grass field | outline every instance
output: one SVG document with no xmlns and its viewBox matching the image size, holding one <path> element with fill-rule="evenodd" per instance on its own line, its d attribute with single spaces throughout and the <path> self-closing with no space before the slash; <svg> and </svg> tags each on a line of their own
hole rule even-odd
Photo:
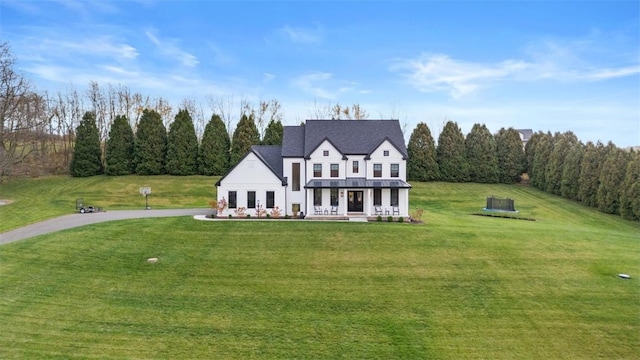
<svg viewBox="0 0 640 360">
<path fill-rule="evenodd" d="M 640 350 L 639 224 L 603 214 L 528 187 L 470 184 L 416 183 L 411 193 L 412 208 L 425 208 L 424 225 L 364 223 L 221 221 L 202 222 L 187 218 L 149 219 L 103 223 L 0 246 L 0 358 L 307 358 L 568 359 L 635 359 Z M 522 216 L 535 218 L 536 222 L 474 216 L 489 195 L 514 198 Z M 178 191 L 184 182 L 193 193 L 175 207 L 203 207 L 212 195 L 199 190 L 210 187 L 210 178 L 165 178 L 163 186 Z M 30 184 L 13 185 L 15 198 L 28 197 Z M 110 178 L 97 177 L 92 189 L 102 189 Z M 40 191 L 53 178 L 33 182 L 34 192 Z M 632 274 L 632 280 L 618 279 L 617 273 Z M 107 202 L 113 201 L 108 194 L 95 193 Z M 159 257 L 157 264 L 146 263 L 148 257 Z M 12 197 L 3 187 L 0 197 Z"/>
<path fill-rule="evenodd" d="M 153 208 L 190 208 L 209 207 L 208 202 L 215 199 L 215 182 L 219 178 L 200 176 L 177 177 L 165 176 L 99 176 L 84 178 L 76 178 L 64 176 L 30 179 L 20 179 L 0 184 L 0 199 L 12 200 L 11 206 L 0 206 L 0 233 L 34 222 L 75 212 L 76 198 L 83 198 L 86 204 L 98 206 L 107 210 L 145 209 L 145 198 L 138 193 L 141 186 L 151 186 L 152 193 L 149 197 L 149 206 Z"/>
</svg>

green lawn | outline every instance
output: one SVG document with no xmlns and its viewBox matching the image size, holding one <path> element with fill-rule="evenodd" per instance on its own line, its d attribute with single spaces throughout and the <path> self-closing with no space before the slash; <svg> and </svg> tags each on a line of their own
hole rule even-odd
<svg viewBox="0 0 640 360">
<path fill-rule="evenodd" d="M 152 193 L 148 198 L 151 208 L 190 208 L 209 207 L 209 202 L 215 199 L 215 183 L 219 177 L 195 176 L 178 177 L 164 176 L 133 176 L 97 176 L 85 178 L 76 178 L 65 176 L 56 176 L 31 179 L 19 179 L 0 184 L 0 199 L 12 200 L 11 206 L 0 206 L 0 233 L 34 222 L 75 212 L 76 198 L 83 198 L 86 204 L 98 206 L 107 210 L 144 209 L 146 200 L 138 193 L 141 186 L 151 186 Z"/>
<path fill-rule="evenodd" d="M 639 224 L 621 220 L 527 187 L 467 184 L 415 183 L 411 195 L 412 207 L 425 207 L 425 225 L 374 223 L 341 223 L 285 221 L 197 221 L 190 218 L 146 219 L 98 224 L 0 246 L 0 358 L 309 358 L 568 359 L 635 359 L 640 350 Z M 514 198 L 522 216 L 537 218 L 535 222 L 474 216 L 470 215 L 483 207 L 487 195 Z M 210 178 L 191 178 L 195 189 L 197 180 L 210 184 Z M 618 279 L 617 273 L 632 274 L 632 280 Z M 164 177 L 165 182 L 178 182 L 185 179 Z M 146 263 L 151 256 L 161 259 L 155 264 Z M 100 176 L 96 182 L 112 180 Z"/>
</svg>

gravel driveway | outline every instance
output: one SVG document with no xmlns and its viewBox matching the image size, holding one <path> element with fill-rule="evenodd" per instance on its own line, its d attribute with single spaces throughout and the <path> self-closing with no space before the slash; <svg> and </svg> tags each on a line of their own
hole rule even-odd
<svg viewBox="0 0 640 360">
<path fill-rule="evenodd" d="M 160 210 L 134 210 L 112 211 L 83 214 L 71 214 L 32 224 L 0 234 L 0 245 L 25 239 L 40 235 L 67 229 L 96 223 L 119 220 L 160 217 L 190 216 L 210 214 L 213 210 L 206 208 L 201 208 L 197 209 L 182 209 Z"/>
</svg>

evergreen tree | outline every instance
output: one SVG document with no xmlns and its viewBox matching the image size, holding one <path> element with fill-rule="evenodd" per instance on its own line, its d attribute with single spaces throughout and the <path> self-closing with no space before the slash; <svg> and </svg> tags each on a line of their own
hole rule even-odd
<svg viewBox="0 0 640 360">
<path fill-rule="evenodd" d="M 596 146 L 592 142 L 588 142 L 586 146 L 581 165 L 578 193 L 579 200 L 588 206 L 597 207 L 596 193 L 599 186 L 600 170 L 604 159 L 605 149 L 602 143 L 598 142 Z"/>
<path fill-rule="evenodd" d="M 570 149 L 564 162 L 564 167 L 561 182 L 561 196 L 574 201 L 579 200 L 578 195 L 581 166 L 582 160 L 584 153 L 584 145 L 578 141 Z"/>
<path fill-rule="evenodd" d="M 407 179 L 418 181 L 433 181 L 438 180 L 439 176 L 438 164 L 436 158 L 436 148 L 430 131 L 427 125 L 421 122 L 415 128 L 410 138 L 407 149 L 408 153 L 407 168 Z"/>
<path fill-rule="evenodd" d="M 569 152 L 578 141 L 577 137 L 571 132 L 567 132 L 563 134 L 556 133 L 554 137 L 554 146 L 545 169 L 545 191 L 557 195 L 561 194 L 562 175 L 564 170 L 564 164 Z"/>
<path fill-rule="evenodd" d="M 233 166 L 248 153 L 252 145 L 256 145 L 260 144 L 260 136 L 254 121 L 253 116 L 242 115 L 241 119 L 237 125 L 232 138 L 230 157 L 231 165 Z"/>
<path fill-rule="evenodd" d="M 624 180 L 620 188 L 620 214 L 624 219 L 633 220 L 640 220 L 640 155 L 633 152 L 630 155 L 630 159 L 627 166 Z"/>
<path fill-rule="evenodd" d="M 535 145 L 534 152 L 533 164 L 530 176 L 531 184 L 537 188 L 543 190 L 546 188 L 546 165 L 547 165 L 554 146 L 553 142 L 554 138 L 550 133 L 541 135 L 541 136 Z"/>
<path fill-rule="evenodd" d="M 496 150 L 498 166 L 498 182 L 507 184 L 511 184 L 519 181 L 522 174 L 525 170 L 526 166 L 526 159 L 519 133 L 518 131 L 512 128 L 506 129 L 502 128 L 495 136 L 496 144 Z"/>
<path fill-rule="evenodd" d="M 599 211 L 611 214 L 619 214 L 620 199 L 621 191 L 621 186 L 625 178 L 628 161 L 628 153 L 623 150 L 616 147 L 610 142 L 609 151 L 606 156 L 600 172 L 599 184 L 596 196 Z"/>
<path fill-rule="evenodd" d="M 86 177 L 101 174 L 103 173 L 103 169 L 101 156 L 102 156 L 99 132 L 96 123 L 96 117 L 94 112 L 86 112 L 76 129 L 76 135 L 73 154 L 70 166 L 70 172 L 73 177 Z"/>
<path fill-rule="evenodd" d="M 198 142 L 193 122 L 193 120 L 186 109 L 179 111 L 170 127 L 167 140 L 166 170 L 168 174 L 184 176 L 187 175 L 193 175 L 197 173 Z"/>
<path fill-rule="evenodd" d="M 438 139 L 438 143 L 437 147 L 436 156 L 440 173 L 440 180 L 450 182 L 464 182 L 469 180 L 469 169 L 466 157 L 465 144 L 465 140 L 461 131 L 456 122 L 448 121 L 445 126 Z"/>
<path fill-rule="evenodd" d="M 535 157 L 535 150 L 537 145 L 540 140 L 545 134 L 539 131 L 539 132 L 533 134 L 525 146 L 526 171 L 530 179 L 532 177 L 533 169 L 533 165 Z"/>
<path fill-rule="evenodd" d="M 214 114 L 206 126 L 204 132 L 199 154 L 199 172 L 203 175 L 214 175 L 219 176 L 223 175 L 228 171 L 230 161 L 229 157 L 230 145 L 230 139 L 225 124 L 218 114 Z"/>
<path fill-rule="evenodd" d="M 466 157 L 469 168 L 469 177 L 472 182 L 483 183 L 496 183 L 498 178 L 498 168 L 496 147 L 496 143 L 492 134 L 484 124 L 474 124 L 473 128 L 467 136 L 465 142 Z"/>
<path fill-rule="evenodd" d="M 134 134 L 130 124 L 126 117 L 118 115 L 115 119 L 111 126 L 108 139 L 106 145 L 106 175 L 125 175 L 133 173 L 134 168 L 133 164 L 134 144 Z"/>
<path fill-rule="evenodd" d="M 283 126 L 280 120 L 277 121 L 271 120 L 268 125 L 265 131 L 264 137 L 262 143 L 265 145 L 282 145 L 283 131 Z"/>
<path fill-rule="evenodd" d="M 167 148 L 167 133 L 160 114 L 154 110 L 145 109 L 138 124 L 134 146 L 134 154 L 136 174 L 141 175 L 159 175 L 165 173 L 166 154 Z"/>
</svg>

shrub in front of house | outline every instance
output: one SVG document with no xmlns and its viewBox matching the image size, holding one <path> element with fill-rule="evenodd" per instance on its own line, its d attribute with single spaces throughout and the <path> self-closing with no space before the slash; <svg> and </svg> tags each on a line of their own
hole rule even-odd
<svg viewBox="0 0 640 360">
<path fill-rule="evenodd" d="M 404 219 L 401 215 L 398 219 L 399 224 L 400 223 L 403 223 L 404 221 Z"/>
<path fill-rule="evenodd" d="M 377 222 L 382 222 L 382 218 L 379 214 L 376 219 Z"/>
<path fill-rule="evenodd" d="M 387 222 L 393 222 L 393 217 L 392 216 L 388 216 L 387 218 Z"/>
</svg>

